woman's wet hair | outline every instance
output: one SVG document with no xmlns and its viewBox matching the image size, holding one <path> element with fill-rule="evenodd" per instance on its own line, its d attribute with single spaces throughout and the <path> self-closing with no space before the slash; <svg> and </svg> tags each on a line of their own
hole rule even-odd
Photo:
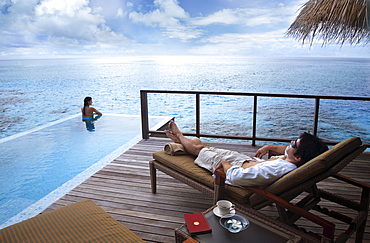
<svg viewBox="0 0 370 243">
<path fill-rule="evenodd" d="M 322 140 L 315 136 L 310 134 L 310 133 L 305 132 L 300 135 L 300 142 L 296 152 L 295 155 L 300 157 L 301 161 L 296 164 L 298 167 L 302 165 L 312 159 L 324 152 L 328 150 L 327 146 Z"/>
<path fill-rule="evenodd" d="M 85 97 L 84 100 L 83 115 L 85 115 L 85 108 L 89 106 L 89 102 L 93 99 L 90 97 Z"/>
</svg>

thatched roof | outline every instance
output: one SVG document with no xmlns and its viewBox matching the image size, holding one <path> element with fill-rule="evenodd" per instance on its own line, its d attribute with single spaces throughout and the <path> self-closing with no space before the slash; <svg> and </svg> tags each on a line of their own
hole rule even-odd
<svg viewBox="0 0 370 243">
<path fill-rule="evenodd" d="M 370 25 L 369 16 L 370 0 L 310 0 L 302 6 L 301 11 L 294 22 L 289 28 L 286 34 L 295 38 L 304 43 L 307 39 L 312 45 L 314 38 L 322 39 L 324 45 L 328 43 L 341 43 L 342 45 L 346 42 L 353 44 L 358 44 L 362 42 L 366 44 L 370 42 Z"/>
</svg>

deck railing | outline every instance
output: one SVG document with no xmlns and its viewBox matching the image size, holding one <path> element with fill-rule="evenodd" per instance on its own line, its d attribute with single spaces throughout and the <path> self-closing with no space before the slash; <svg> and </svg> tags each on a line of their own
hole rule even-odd
<svg viewBox="0 0 370 243">
<path fill-rule="evenodd" d="M 183 91 L 161 90 L 140 90 L 141 106 L 142 139 L 148 139 L 151 134 L 164 134 L 164 131 L 157 131 L 149 130 L 148 100 L 148 93 L 183 94 L 193 94 L 195 97 L 195 108 L 196 124 L 195 133 L 184 133 L 184 135 L 189 136 L 232 139 L 247 140 L 252 140 L 252 144 L 254 147 L 257 141 L 265 141 L 288 142 L 292 139 L 290 138 L 257 137 L 257 113 L 258 103 L 257 101 L 259 97 L 271 97 L 288 98 L 311 99 L 315 100 L 313 130 L 313 134 L 317 136 L 319 119 L 320 100 L 347 100 L 370 101 L 370 97 L 358 97 L 336 96 L 328 96 L 306 95 L 282 94 L 258 93 L 228 92 L 216 92 L 194 91 Z M 237 136 L 221 134 L 206 134 L 200 132 L 200 102 L 201 104 L 200 95 L 235 96 L 246 96 L 253 97 L 253 111 L 252 132 L 252 136 Z M 327 144 L 332 145 L 338 143 L 338 141 L 325 141 Z M 369 148 L 370 144 L 364 144 Z"/>
</svg>

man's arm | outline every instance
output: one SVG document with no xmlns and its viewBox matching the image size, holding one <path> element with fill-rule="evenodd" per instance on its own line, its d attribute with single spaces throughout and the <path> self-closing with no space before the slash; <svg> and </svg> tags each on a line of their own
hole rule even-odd
<svg viewBox="0 0 370 243">
<path fill-rule="evenodd" d="M 293 163 L 290 163 L 284 160 L 278 160 L 269 161 L 258 163 L 253 166 L 245 168 L 238 166 L 232 166 L 227 169 L 226 176 L 226 181 L 234 185 L 247 186 L 254 186 L 261 187 L 266 186 L 272 183 L 288 172 L 297 168 Z M 225 162 L 223 165 L 225 166 Z"/>
<path fill-rule="evenodd" d="M 215 170 L 219 169 L 223 169 L 226 174 L 227 172 L 232 166 L 229 162 L 225 161 L 221 161 Z"/>
<path fill-rule="evenodd" d="M 261 158 L 270 151 L 275 154 L 279 155 L 283 155 L 287 146 L 270 145 L 266 145 L 264 146 L 258 150 L 254 156 L 258 158 Z"/>
</svg>

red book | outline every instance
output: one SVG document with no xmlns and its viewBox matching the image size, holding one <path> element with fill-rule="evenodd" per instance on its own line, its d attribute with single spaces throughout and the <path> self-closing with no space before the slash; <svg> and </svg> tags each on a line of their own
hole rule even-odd
<svg viewBox="0 0 370 243">
<path fill-rule="evenodd" d="M 184 214 L 184 217 L 189 233 L 192 234 L 208 233 L 212 232 L 212 230 L 207 221 L 203 213 L 201 211 L 200 213 Z"/>
</svg>

